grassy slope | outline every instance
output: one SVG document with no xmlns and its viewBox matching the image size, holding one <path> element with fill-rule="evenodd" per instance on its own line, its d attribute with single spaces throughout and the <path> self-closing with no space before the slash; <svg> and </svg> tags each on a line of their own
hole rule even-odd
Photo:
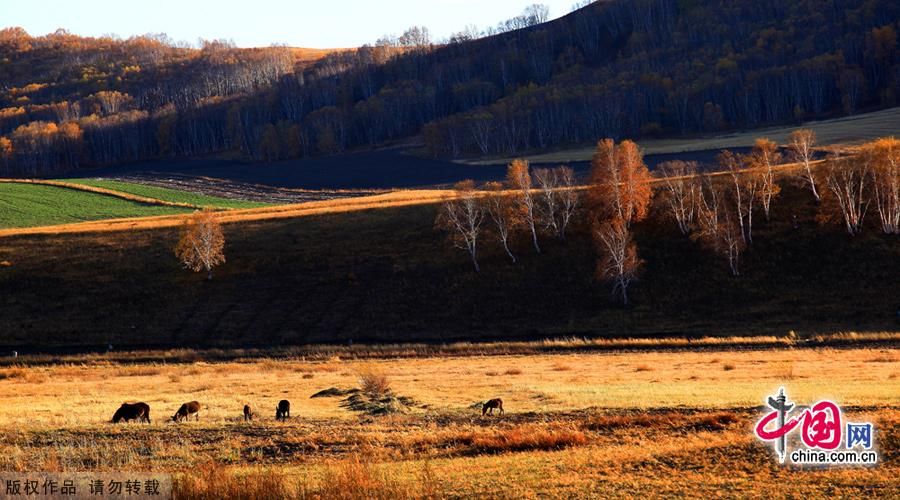
<svg viewBox="0 0 900 500">
<path fill-rule="evenodd" d="M 593 281 L 594 251 L 586 236 L 575 233 L 567 244 L 545 241 L 544 255 L 534 255 L 525 239 L 513 245 L 522 258 L 519 265 L 508 264 L 495 246 L 483 250 L 481 275 L 472 272 L 465 254 L 447 245 L 432 229 L 435 207 L 431 205 L 246 223 L 226 227 L 228 261 L 211 282 L 181 269 L 172 254 L 178 229 L 99 234 L 9 237 L 0 239 L 0 258 L 13 264 L 0 270 L 0 345 L 104 344 L 163 345 L 273 344 L 316 342 L 537 338 L 562 335 L 729 335 L 805 333 L 845 330 L 897 330 L 900 240 L 880 236 L 874 228 L 858 239 L 849 239 L 838 226 L 819 227 L 814 220 L 816 209 L 805 192 L 788 186 L 773 208 L 773 224 L 758 223 L 754 248 L 745 256 L 745 276 L 730 278 L 719 261 L 676 232 L 670 223 L 644 222 L 636 234 L 647 269 L 632 291 L 636 307 L 625 311 L 609 303 L 608 287 Z M 802 228 L 793 231 L 789 222 L 791 213 L 797 213 Z"/>
<path fill-rule="evenodd" d="M 663 154 L 733 148 L 751 147 L 757 138 L 765 137 L 785 145 L 791 132 L 800 128 L 815 130 L 819 145 L 843 145 L 856 144 L 882 137 L 900 134 L 900 106 L 879 111 L 827 120 L 809 122 L 796 125 L 765 128 L 710 137 L 702 137 L 658 139 L 641 139 L 640 144 L 645 154 Z M 595 144 L 525 157 L 533 163 L 545 163 L 583 161 L 589 161 L 595 150 Z M 469 161 L 463 162 L 473 164 L 507 164 L 512 158 L 501 158 Z"/>
<path fill-rule="evenodd" d="M 109 196 L 50 186 L 12 183 L 0 183 L 0 228 L 23 227 L 79 222 L 89 220 L 185 213 L 190 210 L 175 207 L 155 206 L 146 205 Z"/>
<path fill-rule="evenodd" d="M 187 203 L 198 206 L 208 206 L 225 209 L 254 208 L 268 206 L 266 203 L 238 200 L 206 195 L 202 194 L 122 181 L 95 179 L 68 179 L 64 181 L 67 182 L 109 189 L 140 196 L 178 203 Z"/>
</svg>

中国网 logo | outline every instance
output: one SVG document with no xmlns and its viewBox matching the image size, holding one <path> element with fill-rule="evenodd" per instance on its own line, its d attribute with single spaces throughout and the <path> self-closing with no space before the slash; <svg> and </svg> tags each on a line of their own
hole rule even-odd
<svg viewBox="0 0 900 500">
<path fill-rule="evenodd" d="M 873 439 L 874 433 L 872 423 L 853 423 L 845 420 L 838 404 L 828 400 L 819 401 L 795 416 L 790 415 L 795 406 L 793 402 L 788 402 L 783 387 L 778 394 L 768 397 L 767 404 L 772 410 L 759 421 L 755 428 L 755 434 L 761 440 L 773 443 L 781 464 L 788 458 L 796 464 L 837 465 L 870 465 L 878 462 L 877 452 L 873 450 Z M 788 437 L 795 429 L 799 429 L 800 439 L 803 445 L 788 451 Z"/>
</svg>

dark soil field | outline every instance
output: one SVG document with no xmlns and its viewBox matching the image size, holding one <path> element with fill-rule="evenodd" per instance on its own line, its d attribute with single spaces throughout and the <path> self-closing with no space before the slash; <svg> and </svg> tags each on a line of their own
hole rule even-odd
<svg viewBox="0 0 900 500">
<path fill-rule="evenodd" d="M 647 263 L 631 294 L 635 306 L 625 310 L 611 303 L 608 286 L 594 281 L 595 251 L 583 229 L 574 231 L 567 244 L 543 238 L 544 253 L 536 256 L 524 237 L 513 243 L 521 262 L 511 265 L 496 245 L 487 242 L 481 252 L 482 274 L 474 273 L 465 254 L 449 245 L 432 227 L 437 207 L 429 205 L 226 225 L 226 264 L 216 270 L 214 280 L 181 269 L 173 254 L 177 229 L 49 236 L 14 236 L 0 239 L 0 347 L 99 346 L 268 346 L 314 343 L 513 340 L 567 337 L 786 335 L 793 330 L 799 335 L 845 331 L 896 331 L 900 326 L 900 241 L 880 235 L 874 227 L 853 240 L 837 225 L 820 226 L 815 220 L 816 208 L 807 193 L 788 185 L 773 207 L 773 222 L 756 224 L 754 244 L 743 260 L 743 277 L 731 278 L 720 260 L 677 232 L 671 222 L 651 220 L 636 227 L 640 255 Z M 798 214 L 799 229 L 792 229 L 791 214 Z"/>
</svg>

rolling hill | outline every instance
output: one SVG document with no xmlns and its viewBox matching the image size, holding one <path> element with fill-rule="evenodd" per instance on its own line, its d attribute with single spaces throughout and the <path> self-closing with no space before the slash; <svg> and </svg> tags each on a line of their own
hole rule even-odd
<svg viewBox="0 0 900 500">
<path fill-rule="evenodd" d="M 900 6 L 889 0 L 838 0 L 823 8 L 819 0 L 775 1 L 608 0 L 595 2 L 557 20 L 483 38 L 461 39 L 438 45 L 423 41 L 401 48 L 386 44 L 330 53 L 310 63 L 299 63 L 289 49 L 238 49 L 214 42 L 193 51 L 172 46 L 163 39 L 107 40 L 82 39 L 63 33 L 37 38 L 13 29 L 0 32 L 0 54 L 9 61 L 0 77 L 12 83 L 0 99 L 0 176 L 34 175 L 150 159 L 189 158 L 224 152 L 261 161 L 333 154 L 418 137 L 431 155 L 455 157 L 510 155 L 585 144 L 602 137 L 652 138 L 747 129 L 848 115 L 897 105 L 898 29 Z"/>
</svg>

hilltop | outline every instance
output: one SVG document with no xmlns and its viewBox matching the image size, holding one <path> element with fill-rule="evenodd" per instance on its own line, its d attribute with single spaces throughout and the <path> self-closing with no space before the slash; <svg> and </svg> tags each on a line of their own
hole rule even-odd
<svg viewBox="0 0 900 500">
<path fill-rule="evenodd" d="M 417 138 L 428 154 L 449 157 L 511 155 L 591 143 L 599 137 L 651 138 L 714 133 L 843 116 L 896 105 L 900 5 L 887 0 L 843 0 L 823 9 L 818 1 L 777 2 L 771 1 L 700 2 L 671 0 L 598 1 L 556 20 L 482 38 L 460 37 L 439 45 L 423 38 L 399 46 L 391 41 L 352 50 L 312 54 L 311 60 L 290 48 L 238 49 L 213 41 L 196 50 L 179 47 L 164 39 L 140 38 L 126 41 L 83 39 L 64 33 L 37 38 L 15 29 L 0 31 L 0 55 L 5 60 L 0 79 L 10 82 L 0 101 L 0 176 L 28 176 L 150 159 L 193 158 L 219 152 L 262 161 L 333 154 Z"/>
</svg>

